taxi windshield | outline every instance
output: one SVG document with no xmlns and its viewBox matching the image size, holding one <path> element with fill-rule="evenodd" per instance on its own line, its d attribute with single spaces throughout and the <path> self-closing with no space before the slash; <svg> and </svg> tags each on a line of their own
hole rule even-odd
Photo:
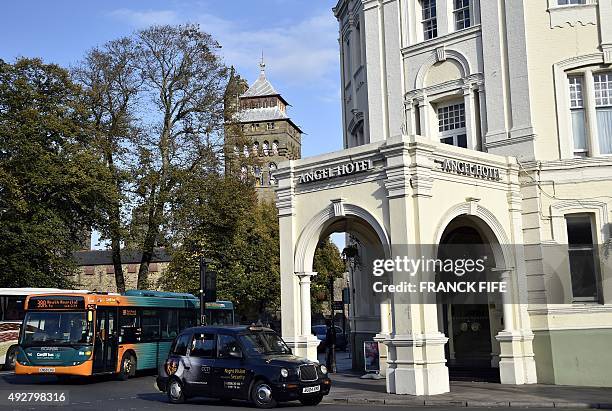
<svg viewBox="0 0 612 411">
<path fill-rule="evenodd" d="M 68 344 L 66 345 L 75 344 L 86 343 L 88 339 L 88 330 L 86 316 L 86 312 L 28 312 L 25 317 L 23 325 L 21 340 L 21 345 L 58 344 L 56 345 Z"/>
<path fill-rule="evenodd" d="M 285 343 L 276 333 L 270 332 L 251 332 L 247 334 L 244 334 L 239 337 L 243 345 L 248 353 L 253 354 L 265 355 L 272 354 L 289 354 L 292 352 Z"/>
</svg>

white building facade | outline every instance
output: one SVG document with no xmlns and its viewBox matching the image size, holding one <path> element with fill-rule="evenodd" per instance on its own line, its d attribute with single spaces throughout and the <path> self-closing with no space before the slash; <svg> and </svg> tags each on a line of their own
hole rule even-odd
<svg viewBox="0 0 612 411">
<path fill-rule="evenodd" d="M 494 370 L 502 384 L 544 383 L 611 387 L 612 356 L 608 349 L 612 336 L 612 277 L 610 248 L 612 189 L 612 0 L 340 0 L 334 10 L 340 25 L 344 151 L 283 163 L 277 173 L 281 244 L 282 334 L 298 353 L 316 359 L 317 340 L 310 332 L 310 285 L 313 255 L 319 239 L 333 232 L 347 232 L 355 239 L 361 261 L 351 272 L 351 332 L 355 351 L 361 350 L 363 341 L 374 339 L 380 343 L 381 365 L 389 393 L 427 395 L 448 392 L 452 374 L 473 368 Z M 418 295 L 397 293 L 382 299 L 373 291 L 372 263 L 375 259 L 421 255 L 457 239 L 478 238 L 489 247 L 492 260 L 490 275 L 508 282 L 511 291 L 482 305 L 464 306 L 431 303 Z M 390 280 L 398 284 L 407 273 L 391 272 Z"/>
</svg>

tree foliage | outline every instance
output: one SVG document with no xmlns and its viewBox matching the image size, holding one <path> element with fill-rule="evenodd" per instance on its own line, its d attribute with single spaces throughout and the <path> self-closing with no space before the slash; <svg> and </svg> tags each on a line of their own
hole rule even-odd
<svg viewBox="0 0 612 411">
<path fill-rule="evenodd" d="M 138 275 L 138 288 L 149 288 L 148 269 L 155 247 L 172 245 L 174 234 L 170 230 L 171 211 L 179 193 L 189 186 L 192 179 L 220 172 L 223 156 L 224 93 L 227 83 L 228 71 L 218 55 L 219 45 L 210 35 L 200 30 L 197 25 L 156 25 L 139 31 L 128 37 L 114 40 L 99 48 L 92 49 L 74 72 L 87 91 L 87 102 L 95 123 L 97 139 L 105 155 L 106 164 L 114 179 L 117 202 L 109 205 L 102 234 L 111 241 L 118 289 L 121 289 L 122 277 L 120 267 L 121 243 L 143 252 Z"/>
<path fill-rule="evenodd" d="M 173 232 L 177 234 L 176 241 L 179 245 L 174 251 L 170 269 L 160 284 L 164 289 L 197 293 L 199 288 L 198 264 L 200 256 L 211 259 L 210 269 L 217 272 L 218 298 L 232 300 L 236 305 L 238 318 L 254 319 L 264 313 L 278 310 L 280 303 L 280 288 L 278 228 L 277 211 L 273 204 L 258 203 L 252 181 L 243 181 L 233 176 L 218 176 L 210 175 L 206 178 L 193 180 L 189 187 L 182 186 L 174 210 Z"/>
<path fill-rule="evenodd" d="M 143 118 L 143 132 L 138 142 L 138 162 L 134 171 L 136 190 L 139 200 L 139 206 L 146 217 L 142 247 L 143 255 L 138 275 L 138 288 L 146 288 L 148 269 L 155 247 L 159 242 L 166 218 L 165 214 L 169 205 L 175 201 L 175 194 L 182 184 L 186 184 L 204 169 L 212 171 L 220 166 L 218 152 L 222 145 L 216 148 L 223 130 L 224 107 L 223 102 L 227 71 L 218 54 L 219 44 L 208 34 L 201 31 L 197 25 L 173 26 L 155 26 L 139 31 L 135 36 L 137 62 L 143 82 L 143 99 L 147 113 Z"/>
<path fill-rule="evenodd" d="M 319 242 L 315 251 L 313 263 L 313 270 L 318 273 L 314 278 L 311 287 L 312 305 L 315 310 L 321 309 L 322 301 L 330 301 L 330 282 L 332 278 L 339 278 L 345 271 L 345 265 L 341 257 L 340 249 L 331 241 L 330 237 L 326 237 Z"/>
<path fill-rule="evenodd" d="M 2 286 L 55 286 L 66 287 L 71 284 L 66 277 L 73 269 L 72 252 L 82 245 L 83 234 L 96 224 L 100 216 L 100 204 L 110 198 L 109 176 L 92 145 L 89 116 L 82 103 L 81 89 L 72 82 L 67 71 L 53 64 L 45 64 L 39 59 L 19 59 L 13 65 L 0 60 L 0 265 Z"/>
<path fill-rule="evenodd" d="M 96 47 L 89 51 L 81 63 L 73 71 L 74 78 L 84 87 L 84 103 L 90 114 L 92 123 L 92 136 L 112 179 L 113 197 L 105 206 L 99 225 L 102 239 L 110 240 L 115 277 L 116 287 L 119 292 L 125 291 L 125 281 L 122 267 L 121 248 L 126 236 L 126 222 L 122 215 L 128 207 L 129 199 L 127 192 L 131 182 L 129 170 L 131 145 L 138 133 L 135 111 L 138 95 L 141 89 L 142 81 L 136 61 L 136 51 L 134 41 L 126 37 L 106 43 L 103 47 Z"/>
</svg>

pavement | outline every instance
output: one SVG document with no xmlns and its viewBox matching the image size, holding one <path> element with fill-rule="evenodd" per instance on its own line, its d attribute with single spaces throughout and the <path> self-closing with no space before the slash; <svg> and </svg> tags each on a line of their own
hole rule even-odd
<svg viewBox="0 0 612 411">
<path fill-rule="evenodd" d="M 361 373 L 350 372 L 350 354 L 340 352 L 337 356 L 337 367 L 339 372 L 331 375 L 333 383 L 331 393 L 323 401 L 328 404 L 383 405 L 400 405 L 406 407 L 420 407 L 425 406 L 448 407 L 527 408 L 612 409 L 612 388 L 598 388 L 536 384 L 518 386 L 495 383 L 460 381 L 450 381 L 450 393 L 432 396 L 417 396 L 386 394 L 385 380 L 360 379 Z"/>
</svg>

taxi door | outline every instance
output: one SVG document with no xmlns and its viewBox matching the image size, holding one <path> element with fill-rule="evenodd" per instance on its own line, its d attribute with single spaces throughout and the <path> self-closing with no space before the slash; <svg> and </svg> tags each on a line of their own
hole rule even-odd
<svg viewBox="0 0 612 411">
<path fill-rule="evenodd" d="M 214 364 L 214 376 L 215 396 L 221 396 L 230 398 L 247 399 L 250 381 L 252 376 L 248 369 L 243 353 L 235 336 L 229 335 L 219 334 L 217 341 L 217 358 Z"/>
<path fill-rule="evenodd" d="M 215 334 L 209 333 L 194 333 L 189 352 L 188 360 L 189 366 L 186 377 L 191 391 L 195 394 L 204 396 L 214 394 L 213 379 L 213 368 L 215 360 L 216 342 L 216 338 Z"/>
</svg>

